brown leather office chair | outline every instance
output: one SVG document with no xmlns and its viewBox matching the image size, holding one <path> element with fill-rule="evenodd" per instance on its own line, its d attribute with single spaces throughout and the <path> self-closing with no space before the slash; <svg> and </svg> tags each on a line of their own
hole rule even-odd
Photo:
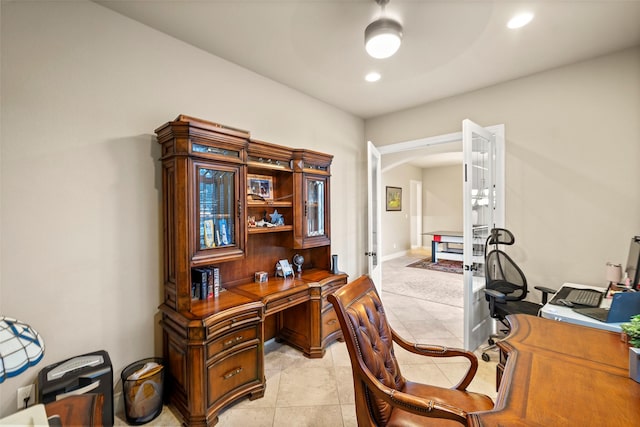
<svg viewBox="0 0 640 427">
<path fill-rule="evenodd" d="M 389 325 L 382 303 L 371 279 L 367 276 L 362 276 L 328 296 L 337 314 L 350 356 L 354 382 L 356 411 L 358 426 L 441 426 L 467 424 L 466 416 L 468 412 L 489 410 L 493 408 L 493 401 L 486 395 L 465 391 L 477 372 L 478 362 L 474 354 L 460 349 L 449 349 L 445 347 L 410 343 L 397 335 Z M 447 357 L 460 356 L 470 360 L 470 367 L 460 382 L 452 389 L 411 382 L 402 376 L 394 352 L 393 341 L 409 352 L 435 357 Z"/>
</svg>

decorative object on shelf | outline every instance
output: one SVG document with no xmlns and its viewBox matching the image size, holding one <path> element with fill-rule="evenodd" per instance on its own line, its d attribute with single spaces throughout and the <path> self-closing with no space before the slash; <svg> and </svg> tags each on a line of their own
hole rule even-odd
<svg viewBox="0 0 640 427">
<path fill-rule="evenodd" d="M 276 225 L 263 219 L 259 221 L 258 221 L 255 223 L 256 227 L 275 227 Z"/>
<path fill-rule="evenodd" d="M 334 274 L 339 274 L 340 272 L 338 266 L 338 256 L 337 254 L 333 254 L 332 257 L 331 272 Z"/>
<path fill-rule="evenodd" d="M 255 272 L 254 279 L 256 283 L 264 283 L 268 281 L 268 273 L 264 271 L 257 271 L 259 272 Z"/>
<path fill-rule="evenodd" d="M 386 186 L 386 211 L 401 211 L 402 207 L 402 188 L 398 187 L 394 187 Z"/>
<path fill-rule="evenodd" d="M 287 278 L 288 277 L 293 277 L 294 273 L 292 268 L 288 261 L 289 260 L 283 259 L 279 260 L 276 264 L 276 276 L 281 277 Z"/>
<path fill-rule="evenodd" d="M 29 325 L 18 320 L 0 315 L 0 384 L 7 378 L 14 377 L 20 374 L 30 367 L 35 365 L 41 361 L 44 355 L 45 346 L 42 337 Z"/>
<path fill-rule="evenodd" d="M 261 197 L 264 201 L 273 201 L 273 176 L 262 175 L 248 174 L 247 177 L 247 191 L 248 195 L 252 196 L 256 195 Z"/>
<path fill-rule="evenodd" d="M 368 54 L 374 58 L 380 59 L 389 57 L 396 53 L 400 46 L 402 38 L 403 29 L 400 23 L 392 19 L 383 16 L 378 19 L 367 26 L 365 30 L 365 47 Z M 381 6 L 381 15 L 385 15 L 385 6 L 390 0 L 375 0 L 377 4 Z"/>
<path fill-rule="evenodd" d="M 252 228 L 256 227 L 256 223 L 255 216 L 248 216 L 248 227 Z"/>
<path fill-rule="evenodd" d="M 284 224 L 284 220 L 283 216 L 279 213 L 278 213 L 277 209 L 271 214 L 270 215 L 271 219 L 271 223 L 277 226 L 285 225 Z"/>
<path fill-rule="evenodd" d="M 302 271 L 302 266 L 304 263 L 304 258 L 303 256 L 299 254 L 295 254 L 292 259 L 293 264 L 296 266 L 297 270 L 297 271 L 300 275 Z"/>
</svg>

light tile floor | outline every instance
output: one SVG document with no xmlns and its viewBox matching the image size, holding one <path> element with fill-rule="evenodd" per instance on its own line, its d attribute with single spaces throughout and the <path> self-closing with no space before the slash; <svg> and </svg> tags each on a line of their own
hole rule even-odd
<svg viewBox="0 0 640 427">
<path fill-rule="evenodd" d="M 252 401 L 245 399 L 219 413 L 219 426 L 259 426 L 357 427 L 350 362 L 345 343 L 338 342 L 330 345 L 323 359 L 307 359 L 294 349 L 271 340 L 265 344 L 265 374 L 267 381 L 265 397 Z M 392 327 L 406 339 L 419 343 L 445 345 L 451 347 L 462 347 L 462 308 L 384 292 L 383 283 L 383 302 Z M 448 387 L 457 383 L 466 370 L 468 363 L 458 358 L 444 359 L 429 358 L 412 354 L 396 346 L 396 354 L 404 376 L 413 381 Z M 479 369 L 468 390 L 486 394 L 495 399 L 496 395 L 495 385 L 496 357 L 490 362 L 483 362 L 478 351 Z M 181 426 L 180 422 L 169 409 L 165 408 L 160 416 L 146 425 L 153 426 Z M 383 269 L 393 268 L 397 270 L 394 274 L 400 275 L 413 258 L 408 256 L 407 263 L 391 262 L 384 264 Z M 116 425 L 126 425 L 124 414 L 117 414 Z"/>
</svg>

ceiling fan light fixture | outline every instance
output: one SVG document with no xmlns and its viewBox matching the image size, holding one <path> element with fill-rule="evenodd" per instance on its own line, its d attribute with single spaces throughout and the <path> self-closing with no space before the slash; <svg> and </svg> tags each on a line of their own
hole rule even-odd
<svg viewBox="0 0 640 427">
<path fill-rule="evenodd" d="M 379 59 L 387 58 L 396 53 L 400 46 L 402 38 L 402 28 L 401 24 L 394 20 L 387 18 L 380 18 L 367 26 L 365 30 L 365 47 L 368 54 L 373 57 Z"/>
</svg>

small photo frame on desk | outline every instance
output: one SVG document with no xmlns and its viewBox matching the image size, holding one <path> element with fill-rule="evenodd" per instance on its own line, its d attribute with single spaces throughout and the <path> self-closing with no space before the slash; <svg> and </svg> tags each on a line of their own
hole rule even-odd
<svg viewBox="0 0 640 427">
<path fill-rule="evenodd" d="M 402 211 L 402 188 L 398 187 L 394 187 L 386 186 L 386 211 Z"/>
<path fill-rule="evenodd" d="M 273 176 L 262 175 L 248 174 L 247 177 L 247 193 L 250 195 L 258 196 L 266 201 L 273 201 Z"/>
</svg>

